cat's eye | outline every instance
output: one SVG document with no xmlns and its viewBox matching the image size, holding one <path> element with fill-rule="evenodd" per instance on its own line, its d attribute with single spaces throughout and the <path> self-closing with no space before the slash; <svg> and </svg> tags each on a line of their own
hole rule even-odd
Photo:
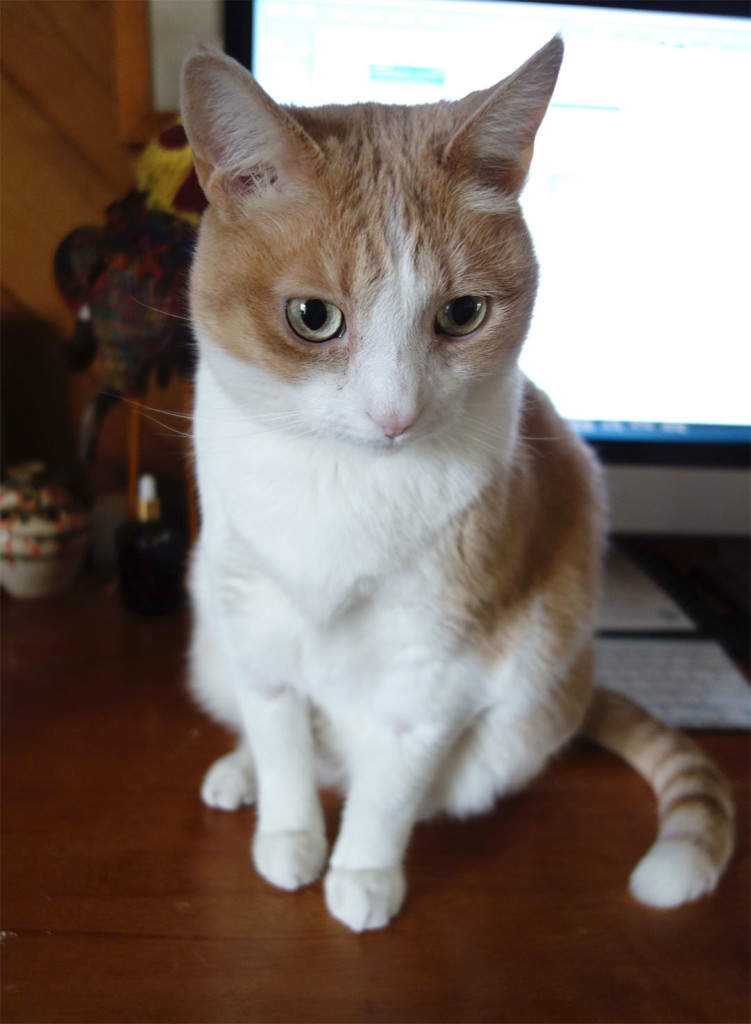
<svg viewBox="0 0 751 1024">
<path fill-rule="evenodd" d="M 337 306 L 318 298 L 291 298 L 286 301 L 285 309 L 288 322 L 293 331 L 304 340 L 311 342 L 324 342 L 343 334 L 345 323 L 343 313 Z"/>
<path fill-rule="evenodd" d="M 484 297 L 476 295 L 464 295 L 452 300 L 440 309 L 436 315 L 435 322 L 435 328 L 438 333 L 447 335 L 451 337 L 463 337 L 470 334 L 478 328 L 484 320 L 487 312 L 487 301 Z"/>
</svg>

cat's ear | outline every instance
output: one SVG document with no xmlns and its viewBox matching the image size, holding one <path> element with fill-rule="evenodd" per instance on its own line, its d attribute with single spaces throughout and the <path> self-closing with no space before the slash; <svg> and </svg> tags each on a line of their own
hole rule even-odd
<svg viewBox="0 0 751 1024">
<path fill-rule="evenodd" d="M 249 200 L 271 189 L 281 193 L 312 175 L 320 154 L 318 147 L 297 122 L 269 97 L 248 72 L 240 64 L 214 48 L 198 47 L 188 55 L 183 65 L 181 85 L 181 114 L 192 151 L 197 175 L 209 203 L 225 215 L 236 217 L 249 212 Z"/>
<path fill-rule="evenodd" d="M 518 195 L 525 182 L 532 156 L 535 137 L 546 111 L 556 83 L 563 56 L 563 40 L 556 35 L 516 71 L 495 86 L 469 95 L 456 104 L 458 127 L 444 152 L 444 162 L 448 167 L 462 165 L 482 184 L 510 195 Z"/>
</svg>

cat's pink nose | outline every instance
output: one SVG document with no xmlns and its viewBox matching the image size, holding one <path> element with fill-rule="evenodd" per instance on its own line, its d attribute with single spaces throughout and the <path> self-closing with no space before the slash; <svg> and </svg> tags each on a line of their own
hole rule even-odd
<svg viewBox="0 0 751 1024">
<path fill-rule="evenodd" d="M 415 423 L 419 416 L 419 411 L 402 414 L 378 414 L 368 413 L 369 417 L 378 425 L 386 436 L 393 439 L 403 434 Z"/>
</svg>

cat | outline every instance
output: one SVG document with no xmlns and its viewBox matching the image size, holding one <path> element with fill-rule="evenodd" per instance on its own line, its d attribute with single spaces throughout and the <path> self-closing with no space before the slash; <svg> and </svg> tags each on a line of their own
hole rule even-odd
<svg viewBox="0 0 751 1024">
<path fill-rule="evenodd" d="M 403 858 L 415 823 L 443 812 L 460 816 L 486 812 L 503 795 L 524 787 L 576 734 L 584 734 L 632 763 L 652 785 L 659 802 L 659 838 L 630 877 L 634 897 L 654 906 L 673 906 L 712 890 L 731 854 L 733 808 L 727 783 L 697 747 L 622 697 L 592 689 L 592 635 L 605 530 L 602 485 L 594 458 L 517 365 L 536 295 L 538 264 L 519 204 L 537 132 L 556 82 L 564 46 L 557 36 L 500 84 L 456 101 L 409 107 L 372 104 L 302 108 L 277 105 L 241 66 L 215 49 L 197 48 L 185 59 L 182 83 L 182 117 L 208 207 L 203 216 L 191 274 L 190 311 L 199 350 L 193 432 L 202 524 L 189 573 L 194 617 L 191 688 L 205 710 L 238 734 L 239 746 L 210 767 L 201 786 L 204 803 L 227 810 L 258 804 L 252 855 L 257 871 L 275 886 L 292 891 L 313 882 L 325 869 L 324 894 L 329 913 L 355 931 L 383 927 L 400 910 L 406 893 Z M 338 836 L 329 858 L 320 786 L 339 786 L 345 797 Z"/>
</svg>

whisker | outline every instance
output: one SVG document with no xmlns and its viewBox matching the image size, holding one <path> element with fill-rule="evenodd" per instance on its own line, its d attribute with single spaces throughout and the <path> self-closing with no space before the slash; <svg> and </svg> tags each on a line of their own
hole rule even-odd
<svg viewBox="0 0 751 1024">
<path fill-rule="evenodd" d="M 526 232 L 517 232 L 512 235 L 507 235 L 500 239 L 479 250 L 472 252 L 466 252 L 462 250 L 463 243 L 461 240 L 456 243 L 452 250 L 452 255 L 456 258 L 467 260 L 472 260 L 486 253 L 495 250 L 500 249 L 508 244 L 526 236 Z M 527 265 L 532 265 L 537 261 L 529 261 Z"/>
<path fill-rule="evenodd" d="M 249 413 L 247 417 L 208 416 L 203 413 L 197 415 L 144 404 L 143 402 L 124 396 L 116 396 L 110 393 L 114 397 L 120 397 L 123 402 L 135 409 L 146 418 L 158 423 L 154 417 L 148 417 L 147 412 L 189 421 L 197 426 L 200 422 L 235 424 L 245 424 L 249 420 L 253 423 L 259 423 L 263 425 L 288 425 L 304 424 L 301 414 L 295 411 L 278 411 L 267 413 Z M 161 424 L 176 433 L 176 428 L 169 427 L 165 424 Z M 187 432 L 184 436 L 191 436 Z"/>
<path fill-rule="evenodd" d="M 176 319 L 189 323 L 191 322 L 190 317 L 167 311 L 146 303 L 132 295 L 128 296 L 131 301 L 148 310 Z"/>
<path fill-rule="evenodd" d="M 474 259 L 486 253 L 500 248 L 507 244 L 508 242 L 514 240 L 511 238 L 505 238 L 495 242 L 481 249 L 469 254 L 467 258 Z M 512 237 L 514 238 L 521 237 L 518 235 Z"/>
<path fill-rule="evenodd" d="M 165 423 L 153 416 L 149 415 L 144 412 L 142 415 L 143 419 L 155 424 L 159 427 L 169 435 L 176 435 L 188 439 L 192 438 L 192 433 L 180 430 Z"/>
<path fill-rule="evenodd" d="M 150 412 L 187 420 L 193 420 L 192 414 L 179 412 L 164 408 L 147 405 L 136 399 L 131 399 L 126 396 L 122 396 L 121 399 L 124 403 L 142 412 Z"/>
</svg>

